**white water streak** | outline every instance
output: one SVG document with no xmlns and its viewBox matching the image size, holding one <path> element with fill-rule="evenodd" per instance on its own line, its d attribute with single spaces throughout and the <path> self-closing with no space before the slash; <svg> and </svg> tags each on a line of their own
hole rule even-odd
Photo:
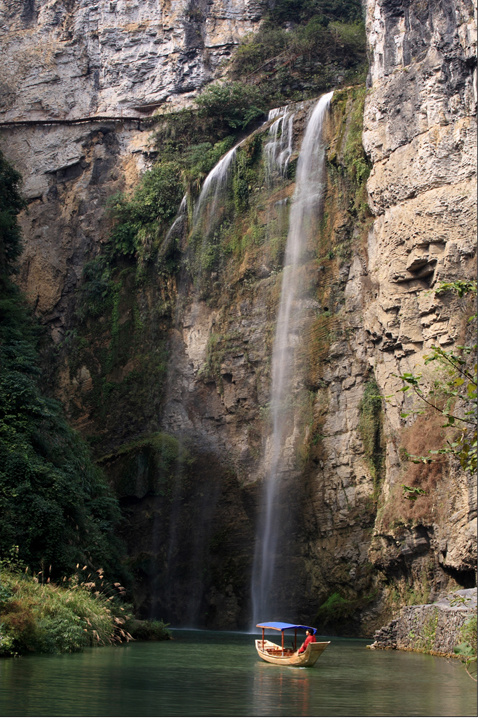
<svg viewBox="0 0 479 720">
<path fill-rule="evenodd" d="M 274 179 L 276 173 L 284 177 L 286 173 L 287 168 L 292 152 L 294 110 L 287 106 L 270 110 L 268 117 L 268 122 L 274 120 L 269 129 L 269 133 L 270 139 L 264 148 L 265 154 L 265 166 L 267 182 L 271 185 Z"/>
<path fill-rule="evenodd" d="M 294 347 L 301 318 L 298 298 L 300 290 L 301 276 L 299 272 L 308 243 L 308 230 L 312 222 L 319 214 L 324 185 L 323 180 L 325 150 L 322 141 L 323 120 L 328 109 L 333 93 L 321 97 L 314 109 L 306 129 L 299 156 L 296 177 L 296 187 L 290 213 L 290 222 L 286 249 L 280 302 L 272 360 L 272 387 L 271 391 L 272 433 L 269 471 L 265 481 L 265 509 L 257 535 L 252 580 L 253 622 L 264 621 L 273 606 L 274 581 L 278 544 L 283 528 L 278 505 L 281 475 L 286 471 L 284 452 L 287 438 L 292 432 L 289 414 L 285 412 L 290 402 L 293 380 Z"/>
<path fill-rule="evenodd" d="M 175 218 L 166 235 L 164 240 L 162 244 L 162 250 L 167 249 L 170 241 L 179 226 L 184 222 L 186 218 L 187 206 L 187 196 L 186 193 L 183 197 L 178 210 Z"/>
<path fill-rule="evenodd" d="M 206 237 L 209 233 L 213 221 L 216 220 L 218 203 L 228 183 L 230 169 L 234 161 L 239 143 L 225 154 L 210 172 L 204 181 L 202 189 L 194 210 L 193 219 L 193 227 L 195 227 L 200 219 L 206 217 L 206 226 L 203 230 Z"/>
</svg>

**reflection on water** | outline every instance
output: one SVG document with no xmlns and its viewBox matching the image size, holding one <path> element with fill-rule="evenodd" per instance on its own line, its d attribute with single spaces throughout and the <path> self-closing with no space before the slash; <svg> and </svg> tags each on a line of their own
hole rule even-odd
<svg viewBox="0 0 479 720">
<path fill-rule="evenodd" d="M 313 668 L 291 668 L 270 665 L 259 660 L 254 647 L 254 636 L 244 634 L 174 631 L 175 641 L 168 643 L 134 643 L 124 646 L 91 650 L 78 655 L 34 657 L 0 660 L 0 715 L 6 716 L 370 716 L 477 716 L 476 687 L 459 662 L 417 654 L 367 650 L 365 641 L 335 639 Z"/>
<path fill-rule="evenodd" d="M 252 714 L 257 716 L 268 714 L 265 710 L 265 700 L 274 706 L 275 712 L 279 716 L 292 714 L 291 708 L 295 708 L 295 714 L 299 716 L 308 716 L 315 715 L 310 706 L 310 687 L 312 679 L 307 668 L 274 668 L 262 663 L 257 669 L 254 680 L 253 693 Z"/>
</svg>

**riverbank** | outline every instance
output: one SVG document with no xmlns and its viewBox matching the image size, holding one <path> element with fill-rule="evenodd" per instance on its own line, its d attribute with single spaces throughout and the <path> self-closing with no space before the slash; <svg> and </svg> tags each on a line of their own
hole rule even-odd
<svg viewBox="0 0 479 720">
<path fill-rule="evenodd" d="M 157 640 L 170 639 L 171 635 L 165 624 L 158 621 L 151 622 L 138 620 L 134 616 L 132 607 L 123 602 L 124 589 L 118 582 L 111 586 L 103 583 L 101 569 L 94 573 L 91 580 L 81 581 L 76 575 L 60 586 L 39 575 L 31 575 L 15 571 L 1 569 L 0 574 L 0 656 L 14 656 L 32 653 L 44 653 L 53 654 L 78 652 L 88 647 L 112 645 L 136 639 L 147 640 Z"/>
<path fill-rule="evenodd" d="M 401 609 L 399 616 L 375 633 L 371 649 L 394 649 L 419 652 L 448 657 L 471 657 L 473 652 L 477 657 L 477 587 L 453 592 L 431 604 L 406 606 Z M 466 652 L 467 645 L 471 651 Z"/>
</svg>

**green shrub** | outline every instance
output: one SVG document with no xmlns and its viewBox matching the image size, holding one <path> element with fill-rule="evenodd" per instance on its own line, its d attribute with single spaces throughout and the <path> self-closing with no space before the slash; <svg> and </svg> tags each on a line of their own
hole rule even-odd
<svg viewBox="0 0 479 720">
<path fill-rule="evenodd" d="M 162 621 L 152 620 L 141 620 L 130 618 L 126 624 L 125 628 L 135 640 L 146 641 L 161 641 L 171 639 L 171 633 L 168 629 L 169 625 Z"/>
<path fill-rule="evenodd" d="M 370 380 L 365 386 L 362 399 L 359 408 L 360 414 L 358 426 L 358 430 L 363 443 L 365 455 L 368 460 L 374 484 L 375 492 L 376 497 L 379 491 L 381 478 L 384 470 L 384 445 L 382 416 L 383 412 L 382 407 L 382 399 L 379 388 L 375 380 Z"/>
<path fill-rule="evenodd" d="M 125 256 L 149 257 L 153 246 L 176 215 L 184 192 L 179 165 L 174 162 L 160 162 L 144 174 L 133 196 L 128 198 L 121 194 L 110 199 L 109 210 L 114 223 L 104 253 L 110 262 Z"/>
<path fill-rule="evenodd" d="M 208 117 L 199 117 L 197 108 L 184 108 L 180 110 L 159 115 L 156 119 L 156 128 L 154 136 L 156 149 L 161 153 L 161 159 L 167 161 L 175 161 L 191 146 L 207 143 L 211 144 L 218 139 L 216 132 L 212 130 Z"/>
<path fill-rule="evenodd" d="M 113 527 L 119 519 L 118 506 L 101 471 L 93 464 L 87 447 L 63 419 L 59 403 L 44 396 L 39 391 L 37 378 L 10 358 L 2 344 L 0 353 L 3 369 L 0 375 L 0 513 L 2 517 L 2 531 L 0 535 L 0 557 L 5 556 L 13 546 L 18 546 L 21 560 L 38 569 L 43 565 L 53 567 L 52 576 L 57 577 L 72 571 L 77 561 L 104 564 L 110 569 L 120 564 L 119 555 L 120 547 L 113 534 Z M 20 343 L 11 342 L 8 349 L 16 351 L 19 362 L 27 358 Z"/>
<path fill-rule="evenodd" d="M 357 604 L 345 598 L 338 592 L 333 592 L 328 598 L 319 608 L 316 621 L 321 623 L 325 626 L 350 617 L 354 612 Z"/>
<path fill-rule="evenodd" d="M 1 587 L 9 591 L 9 597 L 0 603 L 2 621 L 0 628 L 0 655 L 12 655 L 30 653 L 68 653 L 80 651 L 85 647 L 95 645 L 105 645 L 132 639 L 124 627 L 130 618 L 130 608 L 121 605 L 117 598 L 110 592 L 106 594 L 95 588 L 100 587 L 96 582 L 79 584 L 79 577 L 72 578 L 67 586 L 59 586 L 52 583 L 44 583 L 39 580 L 40 576 L 34 576 L 2 569 L 0 573 Z"/>
<path fill-rule="evenodd" d="M 351 84 L 363 81 L 367 69 L 365 28 L 360 15 L 346 12 L 326 15 L 319 12 L 309 12 L 301 13 L 299 8 L 281 10 L 277 4 L 255 34 L 246 37 L 240 45 L 231 62 L 229 72 L 234 80 L 252 85 L 263 99 L 263 103 L 271 106 L 312 97 L 330 89 L 332 85 Z M 288 28 L 281 26 L 287 19 Z M 291 3 L 292 8 L 303 3 Z M 291 20 L 286 16 L 292 12 Z"/>
<path fill-rule="evenodd" d="M 465 622 L 461 629 L 459 643 L 454 649 L 454 652 L 462 658 L 467 667 L 474 663 L 477 663 L 478 647 L 478 622 L 477 615 L 473 615 L 469 620 Z"/>
<path fill-rule="evenodd" d="M 82 278 L 82 283 L 78 291 L 79 300 L 76 313 L 79 320 L 83 321 L 87 318 L 97 318 L 104 314 L 107 309 L 111 308 L 113 300 L 112 292 L 113 288 L 112 279 L 112 270 L 104 255 L 97 258 L 86 263 L 83 269 Z"/>
<path fill-rule="evenodd" d="M 88 639 L 77 617 L 65 607 L 61 615 L 58 613 L 52 616 L 40 618 L 37 627 L 37 636 L 34 648 L 36 652 L 49 653 L 69 653 L 79 651 L 88 645 Z"/>
<path fill-rule="evenodd" d="M 0 151 L 0 284 L 5 280 L 7 273 L 12 272 L 15 262 L 21 251 L 21 234 L 16 215 L 27 205 L 20 192 L 22 180 L 21 176 L 5 159 Z"/>
<path fill-rule="evenodd" d="M 227 153 L 234 144 L 235 136 L 229 135 L 214 144 L 207 142 L 189 146 L 178 161 L 182 164 L 183 174 L 192 187 L 195 193 L 200 190 L 201 184 L 212 168 L 216 165 L 223 155 Z"/>
<path fill-rule="evenodd" d="M 269 18 L 273 21 L 281 23 L 291 22 L 296 23 L 303 22 L 308 20 L 315 15 L 319 16 L 324 24 L 328 24 L 329 20 L 340 20 L 348 22 L 355 21 L 362 19 L 362 9 L 361 0 L 276 0 L 269 12 Z"/>
<path fill-rule="evenodd" d="M 246 36 L 239 46 L 232 60 L 231 68 L 232 76 L 246 78 L 251 74 L 256 71 L 269 59 L 277 58 L 287 49 L 290 42 L 290 36 L 280 27 L 267 23 L 256 33 Z"/>
<path fill-rule="evenodd" d="M 230 82 L 226 83 L 216 83 L 209 86 L 195 99 L 199 112 L 200 117 L 207 117 L 214 120 L 217 125 L 228 128 L 235 131 L 245 129 L 250 123 L 263 115 L 265 111 L 264 99 L 257 88 L 238 82 Z"/>
</svg>

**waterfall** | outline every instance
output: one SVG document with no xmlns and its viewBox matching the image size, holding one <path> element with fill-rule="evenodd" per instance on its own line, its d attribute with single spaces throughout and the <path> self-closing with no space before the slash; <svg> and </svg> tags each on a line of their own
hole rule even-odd
<svg viewBox="0 0 479 720">
<path fill-rule="evenodd" d="M 172 243 L 177 239 L 176 235 L 181 236 L 184 224 L 187 219 L 187 196 L 186 193 L 183 197 L 175 218 L 168 231 L 161 245 L 159 256 L 165 256 L 169 250 Z"/>
<path fill-rule="evenodd" d="M 167 246 L 180 225 L 185 221 L 187 214 L 187 196 L 186 193 L 183 197 L 176 215 L 175 219 L 169 229 L 162 244 L 166 247 Z"/>
<path fill-rule="evenodd" d="M 193 228 L 195 228 L 201 219 L 205 219 L 205 226 L 203 230 L 204 237 L 208 236 L 211 230 L 213 224 L 217 217 L 218 204 L 227 186 L 229 177 L 230 170 L 235 159 L 236 153 L 240 142 L 225 154 L 209 173 L 205 180 L 194 210 L 193 219 Z"/>
<path fill-rule="evenodd" d="M 244 141 L 242 140 L 227 152 L 212 169 L 204 181 L 200 195 L 196 203 L 193 215 L 193 229 L 198 226 L 200 221 L 204 221 L 203 237 L 207 237 L 218 218 L 219 204 L 227 188 L 231 169 L 233 168 L 236 155 L 238 149 Z M 285 176 L 288 163 L 292 153 L 293 128 L 294 110 L 289 106 L 284 106 L 270 111 L 267 119 L 262 126 L 266 126 L 272 122 L 269 129 L 270 138 L 265 147 L 266 180 L 270 183 L 275 173 Z"/>
<path fill-rule="evenodd" d="M 270 139 L 266 144 L 264 149 L 265 153 L 265 168 L 267 183 L 271 185 L 277 172 L 284 177 L 292 152 L 294 111 L 288 106 L 272 109 L 269 113 L 267 122 L 274 120 L 269 129 L 269 133 Z"/>
<path fill-rule="evenodd" d="M 291 207 L 289 227 L 284 264 L 281 293 L 272 360 L 272 380 L 270 406 L 272 425 L 272 433 L 268 441 L 266 452 L 266 462 L 268 466 L 264 487 L 264 507 L 257 534 L 252 576 L 253 623 L 269 620 L 278 605 L 274 600 L 277 589 L 275 585 L 275 572 L 282 549 L 281 541 L 285 540 L 285 518 L 281 512 L 281 498 L 282 482 L 287 474 L 294 470 L 293 423 L 291 415 L 294 386 L 293 367 L 295 345 L 300 341 L 299 333 L 302 313 L 300 292 L 302 280 L 301 267 L 308 244 L 311 227 L 319 215 L 323 189 L 323 177 L 325 152 L 322 137 L 323 120 L 329 106 L 333 92 L 321 97 L 315 107 L 307 125 L 298 160 L 295 191 Z M 278 122 L 286 123 L 287 112 L 283 112 Z"/>
</svg>

